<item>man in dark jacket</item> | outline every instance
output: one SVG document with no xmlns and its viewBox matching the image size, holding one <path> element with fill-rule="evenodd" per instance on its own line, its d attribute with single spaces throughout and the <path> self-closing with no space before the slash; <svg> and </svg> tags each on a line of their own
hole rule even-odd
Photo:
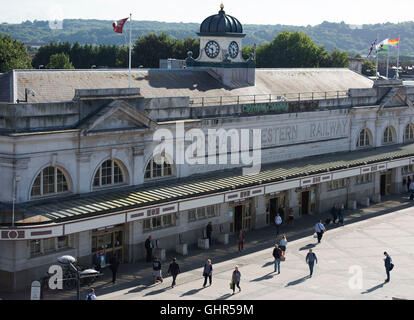
<svg viewBox="0 0 414 320">
<path fill-rule="evenodd" d="M 275 259 L 274 264 L 274 272 L 278 271 L 278 274 L 280 274 L 280 264 L 282 253 L 281 249 L 277 246 L 279 245 L 275 245 L 273 252 L 273 255 Z"/>
<path fill-rule="evenodd" d="M 150 236 L 146 239 L 145 244 L 146 251 L 147 253 L 146 258 L 146 262 L 151 262 L 152 260 L 152 247 L 153 249 L 152 241 L 152 237 Z"/>
<path fill-rule="evenodd" d="M 111 258 L 110 263 L 110 268 L 112 272 L 112 283 L 114 284 L 116 281 L 116 276 L 118 269 L 119 265 L 119 261 L 117 256 L 115 255 Z"/>
<path fill-rule="evenodd" d="M 171 285 L 172 289 L 176 284 L 176 278 L 178 274 L 179 272 L 180 274 L 180 269 L 178 264 L 176 262 L 176 258 L 173 258 L 173 260 L 168 269 L 167 273 L 172 275 L 173 279 L 172 286 Z"/>
<path fill-rule="evenodd" d="M 306 257 L 306 262 L 309 266 L 310 273 L 309 277 L 312 277 L 314 265 L 315 261 L 318 262 L 317 258 L 315 253 L 312 252 L 312 249 L 309 249 L 309 251 Z"/>
<path fill-rule="evenodd" d="M 209 243 L 210 247 L 212 245 L 212 241 L 211 237 L 212 233 L 212 226 L 211 222 L 209 222 L 206 228 L 206 230 L 207 238 L 209 239 Z"/>
<path fill-rule="evenodd" d="M 391 257 L 389 256 L 387 252 L 384 252 L 384 257 L 385 255 L 384 262 L 386 271 L 387 279 L 385 279 L 385 282 L 389 282 L 390 280 L 390 274 L 392 263 Z"/>
</svg>

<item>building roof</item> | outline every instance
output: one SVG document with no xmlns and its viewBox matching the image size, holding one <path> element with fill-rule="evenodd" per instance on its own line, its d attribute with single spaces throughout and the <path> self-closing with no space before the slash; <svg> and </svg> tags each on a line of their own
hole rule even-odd
<svg viewBox="0 0 414 320">
<path fill-rule="evenodd" d="M 154 69 L 146 70 L 138 69 L 132 70 L 132 87 L 140 88 L 141 95 L 146 98 L 187 96 L 191 98 L 204 97 L 233 96 L 250 95 L 337 91 L 346 91 L 352 88 L 373 88 L 373 81 L 348 69 L 322 68 L 320 69 L 256 69 L 255 76 L 255 85 L 232 89 L 224 87 L 221 82 L 206 71 L 200 70 L 176 70 Z M 75 89 L 128 88 L 128 70 L 93 70 L 15 70 L 0 76 L 0 92 L 6 91 L 10 94 L 2 94 L 0 102 L 12 102 L 18 99 L 25 100 L 25 88 L 29 88 L 35 91 L 35 97 L 29 95 L 28 102 L 39 103 L 69 101 L 73 99 L 75 94 Z"/>
<path fill-rule="evenodd" d="M 207 34 L 209 35 L 231 33 L 239 33 L 239 34 L 243 33 L 243 29 L 241 24 L 238 19 L 232 16 L 226 14 L 224 10 L 223 4 L 220 11 L 215 15 L 210 16 L 204 20 L 200 26 L 200 31 L 199 35 Z"/>
<path fill-rule="evenodd" d="M 26 224 L 34 220 L 45 223 L 60 222 L 101 215 L 114 212 L 129 210 L 202 196 L 213 194 L 280 181 L 287 181 L 324 173 L 330 173 L 345 169 L 365 166 L 371 164 L 414 156 L 414 144 L 397 145 L 358 151 L 338 153 L 306 158 L 294 161 L 269 165 L 263 168 L 260 173 L 252 175 L 242 175 L 240 169 L 206 174 L 178 180 L 165 181 L 152 185 L 136 187 L 120 191 L 109 190 L 105 193 L 79 197 L 73 197 L 66 199 L 47 199 L 44 203 L 28 204 L 24 209 L 28 214 Z"/>
</svg>

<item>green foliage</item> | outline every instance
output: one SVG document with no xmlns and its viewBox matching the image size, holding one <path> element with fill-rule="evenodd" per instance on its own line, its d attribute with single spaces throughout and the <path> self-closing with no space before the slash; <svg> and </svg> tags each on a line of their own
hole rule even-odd
<svg viewBox="0 0 414 320">
<path fill-rule="evenodd" d="M 28 57 L 28 53 L 24 46 L 20 41 L 14 40 L 9 36 L 0 34 L 0 73 L 7 72 L 14 69 L 31 69 L 30 58 Z"/>
<path fill-rule="evenodd" d="M 376 64 L 375 62 L 371 60 L 365 59 L 362 64 L 362 74 L 368 76 L 375 76 Z"/>
<path fill-rule="evenodd" d="M 243 41 L 245 45 L 251 46 L 255 43 L 259 45 L 271 42 L 277 34 L 287 30 L 292 32 L 297 31 L 305 33 L 314 41 L 317 46 L 323 46 L 329 51 L 336 49 L 340 51 L 347 51 L 350 55 L 359 54 L 365 58 L 371 45 L 379 33 L 378 42 L 388 37 L 392 38 L 401 37 L 400 45 L 401 55 L 413 55 L 414 49 L 414 22 L 405 22 L 396 24 L 390 23 L 367 25 L 363 25 L 361 29 L 353 29 L 344 23 L 336 23 L 324 22 L 318 25 L 312 26 L 262 25 L 243 25 L 246 36 Z M 126 45 L 128 40 L 125 36 L 112 32 L 112 21 L 96 20 L 65 19 L 63 23 L 63 29 L 59 30 L 50 29 L 47 21 L 27 21 L 20 24 L 0 24 L 0 32 L 8 34 L 14 39 L 24 42 L 53 42 L 60 43 L 65 42 L 98 45 L 115 45 L 119 46 Z M 187 38 L 195 37 L 196 32 L 199 31 L 200 23 L 168 23 L 152 21 L 132 21 L 132 28 L 133 36 L 135 40 L 150 33 L 160 34 L 167 33 L 170 37 L 183 40 Z"/>
<path fill-rule="evenodd" d="M 183 41 L 172 38 L 165 33 L 158 35 L 151 33 L 139 38 L 135 43 L 132 56 L 132 62 L 133 66 L 142 66 L 146 68 L 158 68 L 160 59 L 174 58 L 177 59 L 186 59 L 188 50 L 193 52 L 193 57 L 197 57 L 199 53 L 199 40 L 188 38 Z"/>
<path fill-rule="evenodd" d="M 46 66 L 47 69 L 74 69 L 74 65 L 70 62 L 69 57 L 66 53 L 57 53 L 50 56 L 50 60 L 48 64 Z"/>
<path fill-rule="evenodd" d="M 261 45 L 257 50 L 257 67 L 262 68 L 303 68 L 326 67 L 346 67 L 349 65 L 347 52 L 341 52 L 335 49 L 330 55 L 323 47 L 318 47 L 311 39 L 308 35 L 297 31 L 293 32 L 285 31 L 280 33 L 268 44 Z"/>
</svg>

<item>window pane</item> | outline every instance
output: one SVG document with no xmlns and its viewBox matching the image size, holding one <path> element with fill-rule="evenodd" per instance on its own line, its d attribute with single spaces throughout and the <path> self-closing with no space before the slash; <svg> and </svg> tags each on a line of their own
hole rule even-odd
<svg viewBox="0 0 414 320">
<path fill-rule="evenodd" d="M 55 249 L 55 238 L 49 238 L 47 239 L 43 239 L 43 248 L 45 253 L 48 252 L 54 251 Z"/>
<path fill-rule="evenodd" d="M 158 164 L 154 161 L 153 164 L 153 178 L 160 177 L 162 176 L 162 166 Z"/>
<path fill-rule="evenodd" d="M 165 161 L 164 164 L 164 176 L 168 176 L 172 175 L 171 165 Z"/>
<path fill-rule="evenodd" d="M 57 169 L 57 192 L 63 192 L 68 191 L 68 187 L 66 179 L 62 171 L 57 168 L 56 171 Z"/>
<path fill-rule="evenodd" d="M 123 177 L 121 169 L 117 163 L 115 161 L 114 163 L 114 183 L 122 183 L 123 181 Z"/>
<path fill-rule="evenodd" d="M 57 238 L 57 243 L 58 249 L 63 248 L 65 248 L 69 246 L 68 237 L 69 236 L 62 236 Z"/>
<path fill-rule="evenodd" d="M 36 255 L 41 253 L 40 250 L 40 240 L 31 240 L 30 243 L 30 252 L 31 256 Z"/>
<path fill-rule="evenodd" d="M 189 221 L 193 221 L 196 220 L 196 210 L 189 210 L 188 213 L 188 217 Z"/>
<path fill-rule="evenodd" d="M 33 196 L 37 196 L 41 195 L 41 185 L 40 187 L 41 179 L 41 174 L 39 174 L 35 180 L 34 184 L 33 185 L 31 195 Z"/>
<path fill-rule="evenodd" d="M 105 185 L 112 184 L 112 161 L 110 160 L 106 160 L 102 165 L 101 176 L 102 174 L 102 185 Z"/>
<path fill-rule="evenodd" d="M 54 169 L 53 167 L 48 167 L 43 170 L 43 194 L 47 194 L 54 193 L 54 186 L 55 182 Z"/>
</svg>

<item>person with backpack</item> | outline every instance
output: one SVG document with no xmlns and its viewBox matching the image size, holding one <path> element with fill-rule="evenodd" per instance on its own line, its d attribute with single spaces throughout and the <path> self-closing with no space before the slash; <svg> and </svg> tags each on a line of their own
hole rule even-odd
<svg viewBox="0 0 414 320">
<path fill-rule="evenodd" d="M 386 272 L 387 278 L 384 282 L 386 283 L 390 281 L 390 271 L 393 269 L 394 265 L 392 264 L 392 260 L 388 253 L 386 252 L 384 252 L 384 257 L 385 255 L 384 261 Z"/>
<path fill-rule="evenodd" d="M 277 244 L 274 247 L 273 253 L 274 261 L 274 272 L 278 271 L 278 274 L 280 274 L 280 264 L 281 258 L 283 254 L 281 249 L 279 248 Z"/>
<path fill-rule="evenodd" d="M 309 249 L 309 251 L 307 255 L 306 256 L 306 263 L 307 263 L 309 267 L 310 273 L 309 277 L 311 278 L 312 277 L 314 265 L 314 264 L 316 260 L 316 265 L 318 261 L 315 253 L 312 252 L 312 249 Z"/>
<path fill-rule="evenodd" d="M 89 293 L 86 297 L 86 300 L 97 300 L 97 298 L 95 294 L 94 288 L 91 288 Z"/>
<path fill-rule="evenodd" d="M 163 282 L 162 274 L 161 263 L 156 256 L 155 258 L 154 256 L 153 265 L 153 270 L 154 284 L 158 282 L 157 281 Z"/>
<path fill-rule="evenodd" d="M 232 292 L 233 296 L 235 292 L 235 287 L 237 286 L 239 290 L 240 293 L 241 289 L 240 286 L 241 274 L 239 270 L 238 271 L 238 267 L 236 264 L 235 269 L 232 274 L 232 279 L 231 281 L 233 293 Z"/>
<path fill-rule="evenodd" d="M 286 235 L 283 235 L 281 240 L 280 241 L 279 248 L 281 249 L 283 257 L 285 256 L 286 249 L 287 245 L 287 240 Z"/>
<path fill-rule="evenodd" d="M 176 258 L 173 258 L 173 260 L 168 269 L 167 273 L 172 275 L 173 279 L 173 281 L 171 287 L 173 288 L 176 284 L 176 278 L 178 274 L 179 272 L 180 274 L 180 270 L 179 266 L 176 261 Z"/>
<path fill-rule="evenodd" d="M 208 259 L 204 267 L 203 274 L 203 275 L 205 279 L 204 282 L 203 287 L 204 289 L 207 283 L 207 277 L 209 280 L 209 284 L 211 287 L 212 281 L 212 273 L 213 269 L 212 264 L 210 259 Z"/>
</svg>

